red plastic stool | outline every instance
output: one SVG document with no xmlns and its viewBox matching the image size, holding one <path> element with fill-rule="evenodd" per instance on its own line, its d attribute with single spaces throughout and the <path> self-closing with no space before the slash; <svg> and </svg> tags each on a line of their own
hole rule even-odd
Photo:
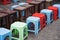
<svg viewBox="0 0 60 40">
<path fill-rule="evenodd" d="M 33 1 L 34 0 L 27 0 L 27 3 L 29 3 Z"/>
<path fill-rule="evenodd" d="M 45 14 L 37 13 L 36 13 L 31 16 L 38 17 L 40 18 L 40 25 L 41 31 L 46 25 L 46 18 Z"/>
<path fill-rule="evenodd" d="M 58 16 L 58 8 L 57 7 L 49 6 L 48 9 L 53 10 L 53 19 L 56 20 L 57 20 Z"/>
<path fill-rule="evenodd" d="M 0 4 L 1 3 L 5 5 L 11 2 L 11 0 L 0 0 Z"/>
</svg>

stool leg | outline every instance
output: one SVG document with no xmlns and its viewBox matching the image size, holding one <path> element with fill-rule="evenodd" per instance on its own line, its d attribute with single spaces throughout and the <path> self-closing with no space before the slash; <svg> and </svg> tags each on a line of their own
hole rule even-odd
<svg viewBox="0 0 60 40">
<path fill-rule="evenodd" d="M 35 35 L 38 36 L 38 26 L 37 28 L 38 23 L 36 23 L 35 28 Z"/>
<path fill-rule="evenodd" d="M 2 21 L 3 23 L 3 18 L 0 18 L 0 26 L 4 25 L 3 24 Z"/>
<path fill-rule="evenodd" d="M 9 36 L 10 40 L 12 40 L 11 36 L 12 38 L 12 36 L 11 32 Z"/>
<path fill-rule="evenodd" d="M 48 21 L 47 19 L 47 24 L 50 24 L 50 15 L 48 15 L 47 17 Z"/>
<path fill-rule="evenodd" d="M 8 28 L 9 30 L 9 26 L 8 17 L 5 18 L 6 24 L 6 28 Z"/>
</svg>

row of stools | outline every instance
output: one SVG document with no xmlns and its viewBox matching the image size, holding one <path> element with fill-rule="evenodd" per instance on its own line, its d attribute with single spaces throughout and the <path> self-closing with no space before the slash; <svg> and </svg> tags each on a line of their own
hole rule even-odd
<svg viewBox="0 0 60 40">
<path fill-rule="evenodd" d="M 14 22 L 15 21 L 20 21 L 25 22 L 27 17 L 31 16 L 32 14 L 38 12 L 39 14 L 40 10 L 45 8 L 45 6 L 44 2 L 41 2 L 33 1 L 29 3 L 22 2 L 24 3 L 18 3 L 20 4 L 11 6 L 11 10 L 9 10 L 7 9 L 2 11 L 1 14 L 3 16 L 0 17 L 1 19 L 0 18 L 1 22 L 0 20 L 0 26 L 2 27 L 3 26 L 10 29 L 10 24 Z M 43 5 L 43 6 L 42 7 L 42 5 Z M 15 11 L 12 11 L 13 10 Z M 5 14 L 4 15 L 4 13 L 5 13 Z M 12 17 L 12 15 L 13 15 L 13 16 Z M 5 22 L 4 23 L 4 21 L 5 21 Z"/>
<path fill-rule="evenodd" d="M 26 19 L 26 23 L 22 22 L 15 22 L 11 24 L 10 31 L 4 28 L 0 28 L 0 38 L 1 40 L 5 40 L 5 37 L 9 37 L 9 40 L 13 39 L 14 40 L 24 40 L 27 36 L 28 38 L 28 30 L 30 32 L 34 32 L 37 37 L 39 30 L 42 30 L 46 25 L 47 23 L 47 25 L 56 20 L 59 18 L 60 18 L 60 10 L 59 12 L 60 8 L 60 4 L 56 4 L 52 6 L 47 7 L 49 8 L 48 9 L 44 9 L 39 12 L 41 13 L 35 13 L 31 16 Z"/>
<path fill-rule="evenodd" d="M 22 22 L 15 22 L 14 25 L 11 25 L 11 31 L 13 35 L 12 35 L 13 37 L 12 38 L 15 40 L 15 39 L 24 40 L 28 36 L 28 32 L 27 31 L 28 31 L 28 29 L 30 29 L 30 28 L 27 28 L 27 24 Z M 16 14 L 18 14 L 18 12 L 15 11 L 5 10 L 5 11 L 1 12 L 2 15 L 1 16 L 2 17 L 1 19 L 4 17 L 7 17 L 5 19 L 9 19 L 5 21 L 4 23 L 7 22 L 8 25 L 10 23 L 11 24 L 10 22 L 13 20 L 14 20 L 13 18 L 15 18 L 15 20 L 18 20 L 15 18 L 15 16 L 17 17 Z M 1 28 L 1 30 L 2 30 L 1 33 L 2 36 L 0 36 L 0 39 L 3 40 L 7 39 L 6 37 L 9 37 L 9 39 L 8 40 L 10 39 L 11 40 L 11 34 L 10 31 L 4 28 Z M 22 29 L 21 31 L 17 31 L 21 29 Z M 2 38 L 3 35 L 4 35 L 4 37 Z M 12 17 L 12 20 L 11 20 L 11 17 Z M 2 20 L 1 20 L 1 23 L 2 23 Z M 17 27 L 15 27 L 15 24 Z M 14 27 L 15 27 L 15 30 L 14 30 Z M 41 29 L 44 29 L 41 27 Z M 17 28 L 18 30 L 16 30 L 16 28 Z M 36 35 L 36 32 L 35 32 L 35 35 Z M 19 35 L 16 35 L 16 34 L 19 34 Z M 17 36 L 17 37 L 14 37 L 14 36 Z M 13 28 L 12 26 L 14 26 Z M 22 30 L 24 31 L 22 32 Z M 30 32 L 31 30 L 29 30 Z M 13 31 L 15 31 L 14 33 Z M 20 34 L 20 32 L 22 33 Z M 23 34 L 23 32 L 25 33 Z M 6 34 L 5 36 L 4 34 Z M 43 19 L 46 20 L 46 19 Z M 31 31 L 34 32 L 34 31 Z M 19 24 L 17 25 L 17 24 Z M 36 26 L 35 27 L 36 28 Z M 2 32 L 2 31 L 4 31 Z M 22 36 L 20 37 L 20 36 Z M 18 8 L 19 9 L 19 8 Z M 16 12 L 16 13 L 15 12 Z M 14 14 L 15 14 L 15 15 Z M 13 16 L 14 15 L 14 16 Z M 45 17 L 44 17 L 45 18 Z M 35 18 L 36 19 L 36 18 Z M 39 18 L 38 18 L 39 19 Z M 42 20 L 41 21 L 42 21 Z M 42 22 L 41 22 L 42 23 Z M 5 24 L 6 25 L 6 24 Z M 29 24 L 30 25 L 30 24 Z M 33 24 L 34 25 L 34 24 Z M 45 26 L 45 25 L 44 25 Z M 8 27 L 8 26 L 7 26 Z M 19 27 L 20 26 L 20 27 Z M 39 28 L 40 28 L 40 27 Z M 23 28 L 23 29 L 22 28 Z M 39 29 L 40 30 L 40 29 Z M 4 33 L 3 32 L 4 32 Z M 3 34 L 2 34 L 3 33 Z M 24 37 L 23 37 L 24 36 Z"/>
</svg>

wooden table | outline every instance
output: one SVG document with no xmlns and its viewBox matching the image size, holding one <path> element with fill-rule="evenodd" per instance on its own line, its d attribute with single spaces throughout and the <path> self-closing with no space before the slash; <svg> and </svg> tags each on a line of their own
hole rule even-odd
<svg viewBox="0 0 60 40">
<path fill-rule="evenodd" d="M 46 9 L 48 6 L 52 6 L 53 1 L 46 1 L 45 6 L 46 4 Z"/>
<path fill-rule="evenodd" d="M 21 6 L 21 7 L 25 7 L 29 10 L 26 11 L 32 15 L 34 12 L 34 5 L 33 5 L 26 4 Z"/>
<path fill-rule="evenodd" d="M 8 14 L 0 13 L 0 27 L 3 27 L 8 28 L 8 20 L 6 19 L 8 19 L 7 15 L 8 17 Z"/>
<path fill-rule="evenodd" d="M 19 6 L 13 9 L 19 12 L 19 20 L 25 22 L 27 17 L 31 15 L 29 14 L 33 15 L 31 14 L 35 12 L 31 11 L 35 9 L 31 9 L 34 7 L 31 5 L 22 5 L 24 6 Z M 22 16 L 22 15 L 24 11 L 24 16 Z"/>
<path fill-rule="evenodd" d="M 46 1 L 41 1 L 41 4 L 40 9 L 43 10 L 41 9 L 46 9 L 46 3 L 45 5 Z"/>
<path fill-rule="evenodd" d="M 41 2 L 33 1 L 28 4 L 34 5 L 34 9 L 35 11 L 33 12 L 39 12 L 40 14 L 40 8 L 41 4 L 40 6 Z"/>
<path fill-rule="evenodd" d="M 8 16 L 8 24 L 9 28 L 8 26 L 9 29 L 11 24 L 12 23 L 18 20 L 17 17 L 17 11 L 5 10 L 0 13 L 8 14 L 7 18 Z"/>
</svg>

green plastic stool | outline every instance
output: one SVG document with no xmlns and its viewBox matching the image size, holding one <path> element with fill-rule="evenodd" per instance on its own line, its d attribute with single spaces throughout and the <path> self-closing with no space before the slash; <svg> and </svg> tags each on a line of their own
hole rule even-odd
<svg viewBox="0 0 60 40">
<path fill-rule="evenodd" d="M 11 24 L 11 28 L 10 28 L 12 35 L 12 40 L 23 40 L 28 37 L 28 31 L 27 24 L 22 22 L 13 22 L 15 23 Z"/>
</svg>

